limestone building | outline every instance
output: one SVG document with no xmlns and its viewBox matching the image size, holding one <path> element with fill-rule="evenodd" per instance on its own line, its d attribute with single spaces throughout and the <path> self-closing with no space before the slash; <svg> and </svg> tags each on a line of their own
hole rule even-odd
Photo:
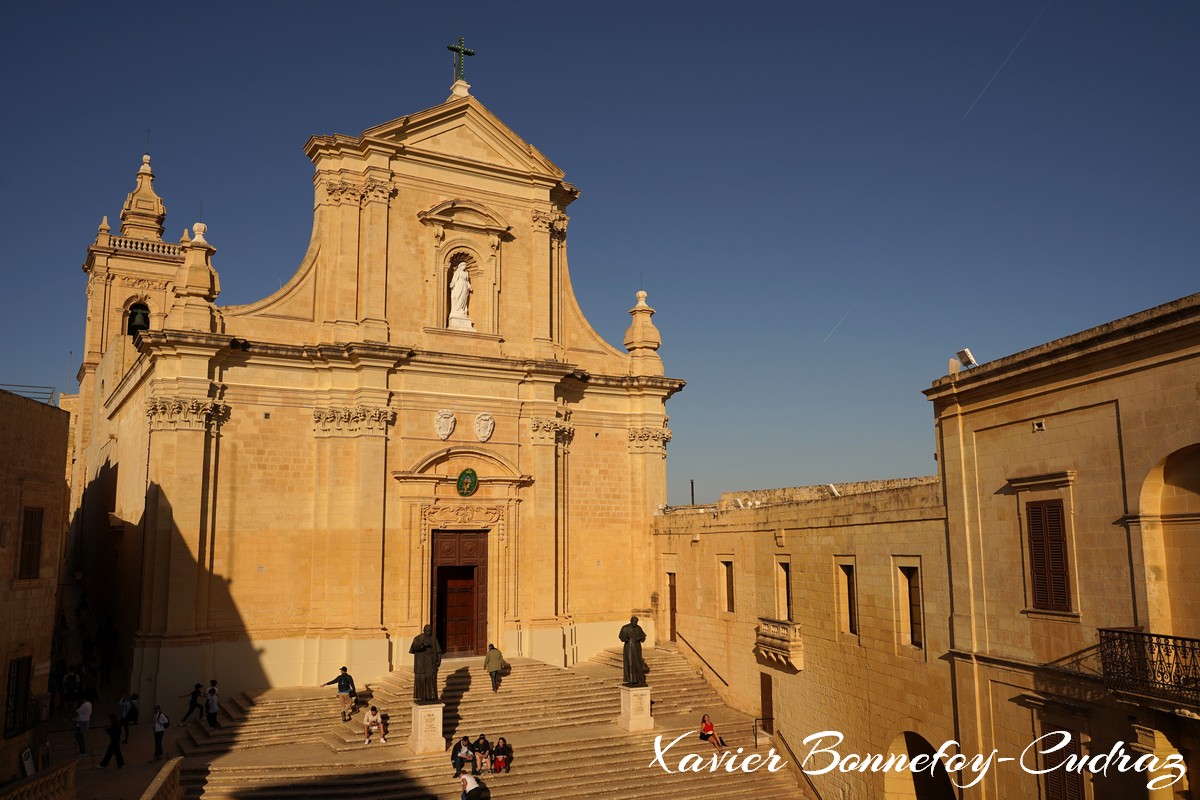
<svg viewBox="0 0 1200 800">
<path fill-rule="evenodd" d="M 724 494 L 715 506 L 672 508 L 656 519 L 655 536 L 661 572 L 658 624 L 660 639 L 673 641 L 732 706 L 764 720 L 761 725 L 793 764 L 799 764 L 810 747 L 803 739 L 823 731 L 838 731 L 844 738 L 840 752 L 922 754 L 955 737 L 950 668 L 943 656 L 950 646 L 946 621 L 950 607 L 945 516 L 941 483 L 934 477 L 776 490 L 755 490 Z M 882 774 L 869 776 L 835 771 L 805 779 L 816 795 L 825 798 L 941 798 L 950 786 L 947 775 Z M 822 748 L 838 744 L 833 737 L 825 737 Z M 813 760 L 818 769 L 827 756 Z"/>
<path fill-rule="evenodd" d="M 113 232 L 105 220 L 87 254 L 86 356 L 81 367 L 74 486 L 86 588 L 116 619 L 133 662 L 133 686 L 145 699 L 214 675 L 231 688 L 323 681 L 347 663 L 360 682 L 410 662 L 409 642 L 429 622 L 449 654 L 480 654 L 493 641 L 506 652 L 565 666 L 611 645 L 621 624 L 651 606 L 650 518 L 665 499 L 666 401 L 684 382 L 665 377 L 645 293 L 637 295 L 622 351 L 605 342 L 584 318 L 573 294 L 567 258 L 567 207 L 580 195 L 557 166 L 494 117 L 460 80 L 445 103 L 351 135 L 312 136 L 304 149 L 314 164 L 314 219 L 310 247 L 292 278 L 274 295 L 243 306 L 217 306 L 220 283 L 206 226 L 197 222 L 178 243 L 163 240 L 165 207 L 146 156 Z"/>
<path fill-rule="evenodd" d="M 0 742 L 0 783 L 27 775 L 21 752 L 31 749 L 31 763 L 36 762 L 39 743 L 44 742 L 44 731 L 37 731 L 49 709 L 48 681 L 51 670 L 52 643 L 67 500 L 66 463 L 69 413 L 47 404 L 0 390 L 0 565 L 4 573 L 0 585 L 0 640 L 5 666 L 4 735 Z"/>
<path fill-rule="evenodd" d="M 1188 772 L 1177 781 L 1148 792 L 1149 774 L 1110 769 L 1105 777 L 1056 771 L 1041 779 L 1022 770 L 996 769 L 974 797 L 1064 796 L 1110 799 L 1200 797 L 1200 594 L 1195 575 L 1200 562 L 1200 295 L 1193 295 L 936 381 L 925 393 L 933 401 L 948 515 L 952 603 L 950 659 L 963 749 L 994 748 L 1014 754 L 1048 731 L 1069 731 L 1069 747 L 1041 761 L 1046 769 L 1072 751 L 1100 756 L 1119 744 L 1136 759 L 1148 754 L 1182 760 Z"/>
<path fill-rule="evenodd" d="M 940 474 L 928 479 L 730 493 L 715 506 L 671 509 L 655 519 L 659 638 L 671 638 L 736 708 L 775 720 L 777 740 L 799 764 L 806 756 L 805 736 L 829 729 L 843 733 L 842 753 L 916 756 L 955 741 L 954 753 L 1015 758 L 975 772 L 833 771 L 808 777 L 819 796 L 853 798 L 1119 800 L 1200 797 L 1200 593 L 1195 576 L 1200 552 L 1200 295 L 1194 295 L 1011 356 L 941 377 L 925 392 L 934 404 Z M 1066 765 L 1116 752 L 1127 754 L 1126 769 L 1069 770 Z M 830 758 L 819 754 L 809 765 L 818 771 Z"/>
</svg>

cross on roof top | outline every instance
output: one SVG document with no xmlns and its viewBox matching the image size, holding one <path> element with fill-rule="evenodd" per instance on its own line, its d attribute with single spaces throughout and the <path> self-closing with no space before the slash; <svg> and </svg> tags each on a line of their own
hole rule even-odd
<svg viewBox="0 0 1200 800">
<path fill-rule="evenodd" d="M 464 56 L 475 56 L 475 52 L 465 47 L 464 42 L 464 37 L 460 37 L 457 45 L 453 45 L 447 46 L 447 49 L 456 53 L 455 64 L 455 81 L 464 80 Z"/>
</svg>

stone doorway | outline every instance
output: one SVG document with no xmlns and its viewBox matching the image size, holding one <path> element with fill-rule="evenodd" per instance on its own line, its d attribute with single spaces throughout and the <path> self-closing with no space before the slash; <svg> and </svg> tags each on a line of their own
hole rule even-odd
<svg viewBox="0 0 1200 800">
<path fill-rule="evenodd" d="M 447 656 L 481 655 L 486 651 L 487 639 L 487 531 L 440 531 L 433 531 L 431 619 L 435 634 Z"/>
</svg>

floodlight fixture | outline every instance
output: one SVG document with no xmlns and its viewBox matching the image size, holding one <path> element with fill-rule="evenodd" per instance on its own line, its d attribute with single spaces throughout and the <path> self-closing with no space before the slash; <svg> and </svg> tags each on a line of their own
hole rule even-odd
<svg viewBox="0 0 1200 800">
<path fill-rule="evenodd" d="M 979 365 L 968 348 L 964 348 L 955 353 L 964 368 L 971 368 Z"/>
</svg>

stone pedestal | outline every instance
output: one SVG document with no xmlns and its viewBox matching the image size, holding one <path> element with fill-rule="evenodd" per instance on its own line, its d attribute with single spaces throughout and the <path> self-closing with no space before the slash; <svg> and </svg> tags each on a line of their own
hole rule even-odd
<svg viewBox="0 0 1200 800">
<path fill-rule="evenodd" d="M 632 687 L 620 685 L 621 711 L 617 723 L 619 727 L 629 731 L 643 731 L 653 729 L 654 723 L 651 714 L 650 687 Z"/>
<path fill-rule="evenodd" d="M 446 742 L 443 736 L 443 703 L 432 703 L 424 704 L 412 703 L 412 728 L 408 746 L 416 754 L 427 754 L 444 752 L 446 748 Z"/>
</svg>

